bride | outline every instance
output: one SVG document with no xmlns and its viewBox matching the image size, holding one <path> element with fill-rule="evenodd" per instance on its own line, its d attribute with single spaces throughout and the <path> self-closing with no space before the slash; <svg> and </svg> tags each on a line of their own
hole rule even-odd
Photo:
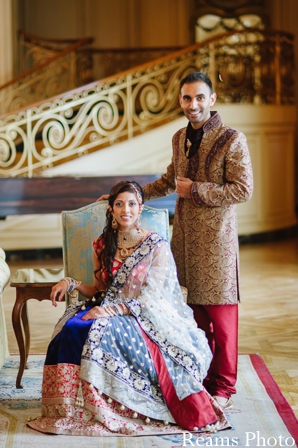
<svg viewBox="0 0 298 448">
<path fill-rule="evenodd" d="M 93 243 L 94 285 L 88 285 L 67 277 L 54 286 L 50 298 L 55 307 L 65 294 L 76 289 L 88 300 L 68 307 L 56 327 L 48 349 L 44 367 L 42 393 L 42 416 L 27 423 L 32 428 L 46 433 L 95 436 L 133 436 L 178 433 L 184 431 L 214 432 L 227 427 L 228 423 L 224 414 L 213 398 L 207 393 L 202 384 L 207 372 L 212 356 L 204 332 L 197 327 L 192 315 L 192 310 L 185 304 L 177 278 L 175 264 L 168 244 L 162 237 L 139 226 L 139 220 L 143 207 L 143 195 L 141 187 L 135 182 L 124 181 L 114 186 L 110 193 L 106 216 L 106 225 L 102 234 Z"/>
</svg>

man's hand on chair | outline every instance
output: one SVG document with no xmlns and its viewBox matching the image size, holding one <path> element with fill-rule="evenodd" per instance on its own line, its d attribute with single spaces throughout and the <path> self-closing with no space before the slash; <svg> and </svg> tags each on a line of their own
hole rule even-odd
<svg viewBox="0 0 298 448">
<path fill-rule="evenodd" d="M 109 194 L 103 194 L 105 195 L 102 195 L 95 201 L 98 202 L 105 200 L 108 200 L 109 198 Z"/>
</svg>

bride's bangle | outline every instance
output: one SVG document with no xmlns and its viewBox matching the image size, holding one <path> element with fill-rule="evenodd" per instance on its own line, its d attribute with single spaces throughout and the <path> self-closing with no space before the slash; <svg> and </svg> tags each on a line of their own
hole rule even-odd
<svg viewBox="0 0 298 448">
<path fill-rule="evenodd" d="M 61 279 L 67 283 L 67 292 L 70 293 L 75 289 L 81 284 L 81 281 L 78 281 L 74 279 L 69 277 L 64 277 L 66 278 Z"/>
<path fill-rule="evenodd" d="M 125 304 L 113 304 L 111 306 L 117 314 L 121 316 L 128 315 L 130 314 L 130 312 L 128 308 Z"/>
<path fill-rule="evenodd" d="M 115 311 L 117 314 L 118 315 L 123 315 L 123 312 L 120 306 L 121 305 L 115 304 L 113 305 L 112 306 L 112 307 Z"/>
</svg>

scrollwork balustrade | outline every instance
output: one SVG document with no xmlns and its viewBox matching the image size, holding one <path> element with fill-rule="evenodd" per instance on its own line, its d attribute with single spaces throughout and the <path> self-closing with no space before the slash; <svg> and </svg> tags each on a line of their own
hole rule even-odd
<svg viewBox="0 0 298 448">
<path fill-rule="evenodd" d="M 292 104 L 294 100 L 294 75 L 293 44 L 292 37 L 285 33 L 271 33 L 258 30 L 228 33 L 217 38 L 209 40 L 202 44 L 197 44 L 172 54 L 67 93 L 12 114 L 0 117 L 0 176 L 33 176 L 48 167 L 99 149 L 136 135 L 174 118 L 181 114 L 178 98 L 180 80 L 187 74 L 193 71 L 202 71 L 212 78 L 219 102 L 285 104 Z"/>
<path fill-rule="evenodd" d="M 47 98 L 51 98 L 65 92 L 93 81 L 93 76 L 92 61 L 88 46 L 93 39 L 85 38 L 72 45 L 65 50 L 44 61 L 37 66 L 31 69 L 2 86 L 0 86 L 0 114 L 5 114 L 28 106 Z"/>
</svg>

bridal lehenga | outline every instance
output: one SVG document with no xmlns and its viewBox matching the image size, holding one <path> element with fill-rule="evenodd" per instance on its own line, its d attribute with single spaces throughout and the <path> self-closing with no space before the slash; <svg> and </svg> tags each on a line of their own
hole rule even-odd
<svg viewBox="0 0 298 448">
<path fill-rule="evenodd" d="M 45 433 L 92 436 L 138 436 L 179 433 L 183 431 L 214 432 L 230 426 L 220 407 L 204 388 L 202 383 L 207 373 L 212 356 L 204 332 L 198 329 L 192 315 L 192 310 L 185 304 L 177 278 L 175 264 L 167 242 L 155 233 L 150 233 L 123 262 L 115 259 L 113 265 L 114 278 L 104 297 L 103 305 L 125 303 L 129 310 L 129 314 L 91 320 L 81 320 L 89 308 L 83 310 L 81 304 L 69 306 L 57 324 L 49 346 L 44 367 L 42 393 L 42 416 L 27 423 L 32 428 Z M 93 244 L 95 251 L 99 251 L 101 242 L 99 237 Z"/>
</svg>

